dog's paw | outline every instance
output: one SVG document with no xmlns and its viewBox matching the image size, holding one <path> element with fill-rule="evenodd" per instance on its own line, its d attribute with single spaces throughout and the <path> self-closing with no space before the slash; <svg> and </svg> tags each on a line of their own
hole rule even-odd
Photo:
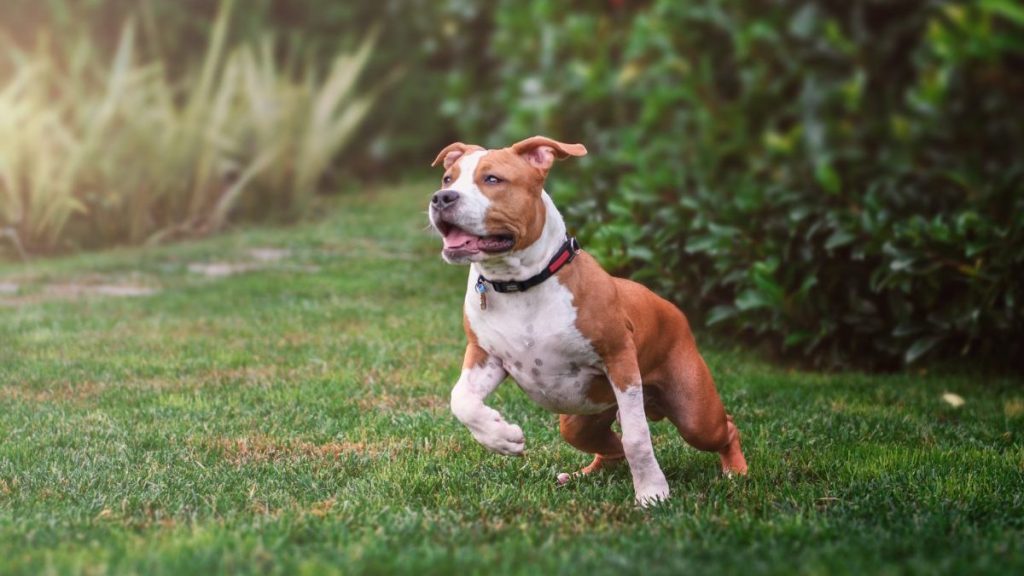
<svg viewBox="0 0 1024 576">
<path fill-rule="evenodd" d="M 523 455 L 525 444 L 525 438 L 521 428 L 517 425 L 508 423 L 503 420 L 492 420 L 473 432 L 475 439 L 489 450 L 502 455 L 519 456 Z"/>
<path fill-rule="evenodd" d="M 669 498 L 670 491 L 667 482 L 663 475 L 660 479 L 656 479 L 642 486 L 635 486 L 635 501 L 641 507 L 646 508 L 657 505 L 665 501 Z"/>
</svg>

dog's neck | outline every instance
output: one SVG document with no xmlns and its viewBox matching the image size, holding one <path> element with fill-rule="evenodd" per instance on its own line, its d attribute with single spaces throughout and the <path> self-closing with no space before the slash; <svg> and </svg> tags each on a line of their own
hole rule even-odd
<svg viewBox="0 0 1024 576">
<path fill-rule="evenodd" d="M 528 247 L 491 260 L 473 263 L 471 272 L 475 277 L 481 275 L 490 280 L 507 281 L 531 278 L 542 271 L 561 248 L 566 239 L 566 226 L 562 217 L 547 192 L 542 190 L 542 197 L 545 208 L 545 221 L 544 228 L 539 238 Z"/>
</svg>

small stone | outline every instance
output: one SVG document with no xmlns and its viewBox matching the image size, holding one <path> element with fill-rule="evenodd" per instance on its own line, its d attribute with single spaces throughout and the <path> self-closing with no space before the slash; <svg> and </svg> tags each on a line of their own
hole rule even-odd
<svg viewBox="0 0 1024 576">
<path fill-rule="evenodd" d="M 954 408 L 959 408 L 963 406 L 965 402 L 964 398 L 959 395 L 952 393 L 947 392 L 942 395 L 942 399 L 949 405 Z"/>
<path fill-rule="evenodd" d="M 249 251 L 249 255 L 256 260 L 266 262 L 273 262 L 281 260 L 291 255 L 291 251 L 287 249 L 269 248 L 254 248 Z"/>
</svg>

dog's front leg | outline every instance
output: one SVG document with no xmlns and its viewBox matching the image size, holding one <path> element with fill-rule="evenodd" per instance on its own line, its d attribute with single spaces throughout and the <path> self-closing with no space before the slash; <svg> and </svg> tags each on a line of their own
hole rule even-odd
<svg viewBox="0 0 1024 576">
<path fill-rule="evenodd" d="M 451 409 L 455 416 L 469 429 L 476 440 L 490 450 L 499 454 L 519 456 L 523 454 L 525 440 L 521 428 L 517 425 L 508 423 L 497 411 L 485 405 L 484 401 L 505 378 L 507 374 L 499 360 L 488 355 L 481 349 L 471 344 L 467 349 L 466 360 L 460 377 L 451 394 Z M 470 361 L 477 358 L 486 358 L 481 362 Z"/>
<path fill-rule="evenodd" d="M 665 477 L 656 459 L 652 443 L 644 406 L 643 392 L 640 371 L 637 363 L 635 351 L 630 348 L 612 358 L 606 359 L 607 376 L 612 385 L 618 406 L 619 420 L 622 431 L 622 445 L 633 479 L 636 502 L 642 506 L 647 506 L 668 498 L 670 491 Z"/>
</svg>

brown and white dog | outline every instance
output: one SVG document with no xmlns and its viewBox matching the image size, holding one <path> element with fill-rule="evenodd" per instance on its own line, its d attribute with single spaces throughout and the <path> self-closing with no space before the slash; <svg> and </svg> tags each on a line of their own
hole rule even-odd
<svg viewBox="0 0 1024 576">
<path fill-rule="evenodd" d="M 737 428 L 727 415 L 682 311 L 638 283 L 610 276 L 567 235 L 565 223 L 543 186 L 554 160 L 586 155 L 585 147 L 536 136 L 496 151 L 456 142 L 443 149 L 434 160 L 445 168 L 441 189 L 432 196 L 429 211 L 431 223 L 444 239 L 443 257 L 448 263 L 471 265 L 464 305 L 464 327 L 468 342 L 461 375 L 451 394 L 451 410 L 482 445 L 504 455 L 523 455 L 524 433 L 483 402 L 509 374 L 532 400 L 560 416 L 560 431 L 566 442 L 596 457 L 579 473 L 588 474 L 625 457 L 631 470 L 637 503 L 645 505 L 667 498 L 670 490 L 654 454 L 647 420 L 669 419 L 687 443 L 701 450 L 718 452 L 724 473 L 747 473 Z M 621 439 L 610 427 L 618 416 L 622 432 Z"/>
</svg>

